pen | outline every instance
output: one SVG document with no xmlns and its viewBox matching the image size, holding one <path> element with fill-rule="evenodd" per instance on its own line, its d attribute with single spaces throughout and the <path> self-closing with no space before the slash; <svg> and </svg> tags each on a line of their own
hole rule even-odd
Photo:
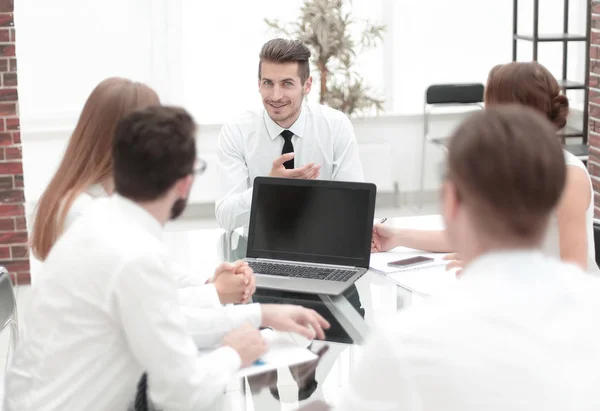
<svg viewBox="0 0 600 411">
<path fill-rule="evenodd" d="M 387 220 L 387 218 L 382 218 L 378 223 L 378 224 L 382 224 L 386 222 Z"/>
</svg>

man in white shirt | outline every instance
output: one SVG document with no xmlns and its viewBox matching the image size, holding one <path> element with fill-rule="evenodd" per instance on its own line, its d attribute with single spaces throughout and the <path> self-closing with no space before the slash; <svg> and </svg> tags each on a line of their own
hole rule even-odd
<svg viewBox="0 0 600 411">
<path fill-rule="evenodd" d="M 259 70 L 259 89 L 264 107 L 259 113 L 247 112 L 232 122 L 223 126 L 219 138 L 219 159 L 220 197 L 216 203 L 216 218 L 221 227 L 230 230 L 248 225 L 251 203 L 253 180 L 258 176 L 265 176 L 312 179 L 318 178 L 342 181 L 364 181 L 357 144 L 352 125 L 346 115 L 341 112 L 322 105 L 306 103 L 304 98 L 311 91 L 312 81 L 309 65 L 310 51 L 302 42 L 275 38 L 265 44 L 260 53 Z"/>
<path fill-rule="evenodd" d="M 182 214 L 192 184 L 196 157 L 194 121 L 184 110 L 166 107 L 152 107 L 135 113 L 122 121 L 117 128 L 113 147 L 115 194 L 110 198 L 97 200 L 57 242 L 44 263 L 38 284 L 33 289 L 32 306 L 25 323 L 25 332 L 5 377 L 4 411 L 125 410 L 133 397 L 136 384 L 143 372 L 148 372 L 149 399 L 160 409 L 177 410 L 212 410 L 238 369 L 253 363 L 268 348 L 256 328 L 260 325 L 322 338 L 327 322 L 314 311 L 295 306 L 250 305 L 227 308 L 218 307 L 193 316 L 195 326 L 203 331 L 204 346 L 216 346 L 212 353 L 199 357 L 196 345 L 185 329 L 186 314 L 182 313 L 167 251 L 161 240 L 164 223 Z M 240 262 L 222 267 L 224 271 L 239 271 L 241 275 L 251 274 L 250 268 Z"/>
<path fill-rule="evenodd" d="M 369 410 L 469 411 L 600 410 L 600 350 L 598 326 L 600 319 L 600 287 L 598 281 L 577 267 L 543 255 L 540 249 L 551 214 L 558 202 L 565 183 L 566 170 L 560 143 L 551 124 L 539 114 L 525 107 L 498 107 L 477 113 L 459 126 L 450 141 L 447 163 L 447 175 L 443 185 L 443 210 L 451 245 L 464 257 L 466 265 L 456 287 L 443 296 L 433 297 L 423 304 L 402 312 L 367 342 L 359 365 L 352 371 L 350 386 L 342 396 L 337 409 L 346 411 Z"/>
</svg>

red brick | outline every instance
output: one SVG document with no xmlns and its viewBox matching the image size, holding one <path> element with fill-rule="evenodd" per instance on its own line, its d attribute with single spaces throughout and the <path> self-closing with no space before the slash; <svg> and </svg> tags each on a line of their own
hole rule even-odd
<svg viewBox="0 0 600 411">
<path fill-rule="evenodd" d="M 15 219 L 15 229 L 18 230 L 27 230 L 26 220 L 25 217 L 18 217 L 16 218 Z"/>
<path fill-rule="evenodd" d="M 591 28 L 594 29 L 600 29 L 600 15 L 595 15 L 593 16 L 592 17 L 591 24 Z"/>
<path fill-rule="evenodd" d="M 6 246 L 2 246 L 1 248 L 0 246 L 0 258 L 3 259 L 7 259 L 11 258 L 10 251 L 10 247 Z"/>
<path fill-rule="evenodd" d="M 20 128 L 20 123 L 19 118 L 7 118 L 5 119 L 6 123 L 6 126 L 7 130 L 19 130 Z M 18 140 L 20 144 L 20 135 L 19 133 Z M 15 144 L 19 144 L 17 143 L 15 142 Z M 14 134 L 13 137 L 14 139 Z"/>
<path fill-rule="evenodd" d="M 600 106 L 600 90 L 596 89 L 590 89 L 589 92 L 589 102 L 598 105 L 599 108 Z"/>
<path fill-rule="evenodd" d="M 9 71 L 12 72 L 16 72 L 17 70 L 17 60 L 15 59 L 9 59 Z"/>
<path fill-rule="evenodd" d="M 18 232 L 8 232 L 0 233 L 0 244 L 26 244 L 28 241 L 27 231 L 20 231 Z"/>
<path fill-rule="evenodd" d="M 0 92 L 0 101 L 5 101 L 3 102 L 10 101 L 16 101 L 18 100 L 18 96 L 17 89 L 15 88 L 10 88 L 6 89 L 1 89 Z"/>
<path fill-rule="evenodd" d="M 21 285 L 27 285 L 31 284 L 31 280 L 30 271 L 21 271 L 17 273 L 8 273 L 10 274 L 14 284 L 18 286 Z"/>
<path fill-rule="evenodd" d="M 14 273 L 29 272 L 30 267 L 29 266 L 29 260 L 22 260 L 14 261 L 4 260 L 0 260 L 0 266 L 4 266 L 10 273 Z"/>
<path fill-rule="evenodd" d="M 20 145 L 21 143 L 21 139 L 20 132 L 13 132 L 11 133 L 10 133 L 12 137 L 12 143 L 15 145 Z"/>
<path fill-rule="evenodd" d="M 24 181 L 23 176 L 22 174 L 18 174 L 13 176 L 14 180 L 14 184 L 15 188 L 23 188 L 24 186 Z"/>
<path fill-rule="evenodd" d="M 13 144 L 13 138 L 10 133 L 0 133 L 0 146 L 8 146 Z"/>
<path fill-rule="evenodd" d="M 590 38 L 591 44 L 596 44 L 596 45 L 600 44 L 600 33 L 595 31 L 591 31 L 590 34 Z"/>
<path fill-rule="evenodd" d="M 13 218 L 7 218 L 5 219 L 0 219 L 0 231 L 13 231 L 15 228 L 15 222 Z"/>
<path fill-rule="evenodd" d="M 0 0 L 0 12 L 7 13 L 12 13 L 14 10 L 14 0 Z"/>
<path fill-rule="evenodd" d="M 1 176 L 0 179 L 0 190 L 12 190 L 13 188 L 13 176 Z"/>
<path fill-rule="evenodd" d="M 16 34 L 15 29 L 11 29 L 10 32 L 10 42 L 15 43 L 16 41 Z"/>
<path fill-rule="evenodd" d="M 9 160 L 22 159 L 22 149 L 19 147 L 7 147 L 9 148 L 4 149 L 6 159 Z"/>
<path fill-rule="evenodd" d="M 10 249 L 12 258 L 15 259 L 26 258 L 30 255 L 29 254 L 28 246 L 11 246 Z"/>
<path fill-rule="evenodd" d="M 589 107 L 589 115 L 594 119 L 600 120 L 600 105 L 590 104 Z M 595 103 L 594 102 L 590 100 L 591 103 Z M 590 96 L 591 98 L 591 94 L 590 92 Z M 597 97 L 600 98 L 600 96 Z"/>
<path fill-rule="evenodd" d="M 10 40 L 10 29 L 4 29 L 0 30 L 0 42 L 9 42 Z"/>
<path fill-rule="evenodd" d="M 589 77 L 589 81 L 588 83 L 589 87 L 596 88 L 598 87 L 600 83 L 599 81 L 599 77 L 594 75 L 590 75 Z M 590 68 L 590 74 L 594 73 Z M 592 64 L 595 64 L 593 61 Z"/>
<path fill-rule="evenodd" d="M 8 162 L 4 163 L 0 163 L 0 175 L 9 175 L 22 174 L 23 172 L 22 163 L 20 162 Z"/>
<path fill-rule="evenodd" d="M 0 45 L 0 56 L 5 57 L 14 57 L 16 54 L 15 50 L 15 46 L 11 44 L 7 45 Z"/>
<path fill-rule="evenodd" d="M 591 179 L 593 188 L 594 188 L 595 192 L 600 192 L 600 179 L 592 177 Z"/>
<path fill-rule="evenodd" d="M 11 13 L 3 13 L 1 14 L 0 15 L 0 26 L 5 27 L 10 27 L 14 25 L 13 18 L 13 14 Z"/>
<path fill-rule="evenodd" d="M 5 204 L 23 204 L 25 200 L 24 198 L 24 194 L 23 190 L 2 190 L 0 193 L 0 203 Z"/>
<path fill-rule="evenodd" d="M 3 76 L 3 86 L 6 87 L 16 87 L 18 84 L 17 77 L 17 73 L 13 73 L 12 72 L 8 73 L 4 73 Z"/>
<path fill-rule="evenodd" d="M 17 114 L 17 110 L 16 103 L 0 103 L 0 116 L 14 116 Z M 5 73 L 5 75 L 7 74 L 11 74 L 9 73 Z"/>
</svg>

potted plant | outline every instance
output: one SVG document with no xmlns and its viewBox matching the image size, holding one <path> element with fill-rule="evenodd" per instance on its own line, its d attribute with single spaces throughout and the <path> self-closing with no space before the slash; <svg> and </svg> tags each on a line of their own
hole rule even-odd
<svg viewBox="0 0 600 411">
<path fill-rule="evenodd" d="M 349 115 L 372 112 L 374 110 L 378 113 L 383 110 L 383 100 L 375 96 L 360 74 L 355 71 L 355 60 L 358 52 L 376 47 L 381 40 L 386 26 L 364 22 L 359 39 L 352 35 L 353 27 L 359 24 L 346 9 L 351 7 L 351 0 L 306 0 L 301 8 L 297 21 L 283 24 L 276 20 L 265 19 L 266 24 L 277 33 L 303 41 L 311 49 L 313 63 L 320 75 L 320 103 L 339 110 Z"/>
</svg>

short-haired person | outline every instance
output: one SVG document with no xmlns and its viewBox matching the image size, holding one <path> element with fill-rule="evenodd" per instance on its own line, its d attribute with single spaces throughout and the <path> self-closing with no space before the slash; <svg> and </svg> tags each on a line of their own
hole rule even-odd
<svg viewBox="0 0 600 411">
<path fill-rule="evenodd" d="M 550 226 L 543 243 L 543 250 L 548 254 L 579 265 L 582 269 L 594 274 L 600 274 L 595 258 L 595 248 L 593 230 L 593 191 L 588 171 L 581 161 L 568 151 L 563 150 L 564 161 L 567 166 L 567 173 L 565 189 L 552 217 Z M 532 108 L 544 115 L 559 130 L 565 126 L 569 109 L 568 101 L 565 95 L 561 94 L 558 82 L 546 68 L 537 62 L 514 62 L 494 67 L 490 72 L 485 90 L 485 104 L 487 108 L 503 104 L 521 104 Z M 435 231 L 396 229 L 382 225 L 375 225 L 372 248 L 374 252 L 387 251 L 398 246 L 420 249 L 436 252 L 446 252 L 455 251 L 450 246 L 448 237 L 444 231 Z"/>
<path fill-rule="evenodd" d="M 554 210 L 561 198 L 567 174 L 563 152 L 554 126 L 538 112 L 522 105 L 490 108 L 471 116 L 458 127 L 450 140 L 446 175 L 442 190 L 443 211 L 449 244 L 462 256 L 466 264 L 460 281 L 445 294 L 431 297 L 424 303 L 401 312 L 371 337 L 364 347 L 360 363 L 353 369 L 349 385 L 336 409 L 347 411 L 409 410 L 420 411 L 521 411 L 540 410 L 551 411 L 600 409 L 600 348 L 597 325 L 600 320 L 600 284 L 598 279 L 585 273 L 579 266 L 542 253 L 541 248 Z"/>
<path fill-rule="evenodd" d="M 258 75 L 258 85 L 264 108 L 259 112 L 246 112 L 233 121 L 223 126 L 219 136 L 219 161 L 220 197 L 216 203 L 216 217 L 220 226 L 226 230 L 248 226 L 249 220 L 253 182 L 256 176 L 267 176 L 309 179 L 321 179 L 345 181 L 364 181 L 359 157 L 358 146 L 351 123 L 345 114 L 327 106 L 305 102 L 305 98 L 312 89 L 309 62 L 311 54 L 307 46 L 299 40 L 274 39 L 264 44 L 259 56 Z"/>
<path fill-rule="evenodd" d="M 210 334 L 218 347 L 209 355 L 198 357 L 196 345 L 188 333 L 168 255 L 162 240 L 163 226 L 183 212 L 194 178 L 196 160 L 195 123 L 184 109 L 157 106 L 134 112 L 122 120 L 117 127 L 113 144 L 114 194 L 108 198 L 96 200 L 57 241 L 44 261 L 37 286 L 33 288 L 32 306 L 25 321 L 25 333 L 18 346 L 5 378 L 4 411 L 125 410 L 133 397 L 137 383 L 143 371 L 147 373 L 149 399 L 157 408 L 172 410 L 211 410 L 238 369 L 253 362 L 268 349 L 257 328 L 263 326 L 285 331 L 297 332 L 309 338 L 323 337 L 323 329 L 329 326 L 323 318 L 311 310 L 296 306 L 252 304 L 234 307 L 239 314 L 219 323 L 213 322 L 226 307 L 218 306 L 197 316 L 197 321 L 205 320 L 205 333 Z M 238 262 L 240 271 L 252 271 Z"/>
<path fill-rule="evenodd" d="M 59 238 L 85 211 L 97 199 L 110 196 L 114 192 L 112 148 L 113 137 L 118 122 L 135 110 L 161 104 L 157 93 L 147 85 L 124 78 L 112 77 L 101 81 L 88 96 L 59 166 L 40 199 L 36 208 L 31 238 L 31 249 L 34 256 L 41 261 L 45 260 L 51 249 Z M 180 296 L 183 304 L 192 306 L 247 302 L 254 292 L 255 280 L 253 274 L 247 278 L 232 271 L 230 265 L 225 264 L 218 267 L 212 277 L 198 273 L 191 273 L 183 267 L 179 267 L 173 271 L 180 289 Z"/>
</svg>

